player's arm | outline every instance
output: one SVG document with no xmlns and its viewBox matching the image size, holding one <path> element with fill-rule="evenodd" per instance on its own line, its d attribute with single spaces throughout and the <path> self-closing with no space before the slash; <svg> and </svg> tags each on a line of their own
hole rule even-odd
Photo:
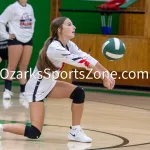
<svg viewBox="0 0 150 150">
<path fill-rule="evenodd" d="M 32 23 L 33 27 L 32 27 L 34 31 L 35 25 L 35 21 L 36 21 L 33 8 L 32 7 L 33 6 L 29 6 L 31 7 L 32 16 Z"/>
<path fill-rule="evenodd" d="M 84 59 L 81 57 L 77 55 L 71 53 L 67 50 L 64 48 L 60 46 L 54 47 L 50 46 L 48 50 L 47 51 L 47 55 L 49 59 L 51 59 L 64 63 L 69 64 L 73 66 L 80 67 L 84 67 L 82 68 L 88 69 L 88 67 L 90 63 L 85 59 Z"/>
<path fill-rule="evenodd" d="M 75 54 L 84 58 L 86 58 L 86 60 L 90 62 L 99 72 L 107 72 L 109 75 L 109 71 L 101 64 L 99 64 L 101 63 L 97 61 L 99 60 L 97 60 L 85 52 L 84 52 L 80 49 L 79 49 L 77 45 L 71 41 L 69 43 L 69 48 L 71 49 L 68 49 L 72 52 L 71 53 Z"/>
<path fill-rule="evenodd" d="M 5 39 L 13 39 L 14 37 L 14 35 L 9 35 L 9 34 L 6 30 L 6 24 L 12 19 L 13 15 L 13 10 L 12 6 L 8 6 L 0 16 L 0 36 Z"/>
<path fill-rule="evenodd" d="M 47 51 L 47 55 L 49 59 L 51 59 L 62 62 L 63 63 L 69 64 L 73 66 L 78 67 L 85 68 L 87 70 L 92 70 L 92 73 L 95 73 L 95 75 L 99 76 L 99 72 L 98 74 L 99 71 L 102 75 L 102 72 L 97 69 L 94 65 L 85 58 L 83 58 L 75 54 L 69 53 L 71 52 L 62 47 L 56 47 L 58 48 L 52 47 L 48 47 L 51 49 Z M 101 75 L 102 79 L 104 78 Z"/>
<path fill-rule="evenodd" d="M 98 76 L 99 76 L 99 74 L 101 75 L 101 79 L 103 79 L 104 85 L 106 87 L 110 89 L 112 89 L 114 87 L 115 81 L 111 76 L 108 70 L 101 64 L 100 63 L 100 62 L 88 54 L 79 49 L 77 45 L 71 41 L 69 43 L 69 48 L 71 49 L 69 49 L 72 53 L 83 57 L 84 59 L 85 57 L 87 61 L 89 61 L 92 66 L 91 65 L 92 70 L 92 74 L 93 73 Z M 109 82 L 109 79 L 111 81 Z M 108 84 L 110 83 L 111 83 L 112 84 Z M 106 82 L 106 86 L 105 84 Z"/>
</svg>

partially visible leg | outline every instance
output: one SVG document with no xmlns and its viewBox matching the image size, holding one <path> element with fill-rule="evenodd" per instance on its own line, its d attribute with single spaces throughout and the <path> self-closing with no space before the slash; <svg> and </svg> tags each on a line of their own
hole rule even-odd
<svg viewBox="0 0 150 150">
<path fill-rule="evenodd" d="M 20 80 L 20 91 L 19 100 L 20 104 L 27 108 L 28 108 L 28 102 L 25 97 L 25 92 L 24 94 L 25 90 L 25 87 L 27 79 L 27 70 L 30 60 L 32 53 L 32 46 L 28 45 L 25 45 L 23 48 L 23 50 L 21 58 L 19 64 L 19 71 L 21 71 L 22 77 Z"/>
<path fill-rule="evenodd" d="M 21 85 L 25 85 L 27 80 L 26 77 L 26 73 L 30 60 L 32 53 L 32 46 L 28 45 L 24 45 L 26 46 L 23 46 L 23 50 L 22 55 L 20 59 L 19 66 L 19 71 L 23 72 L 22 73 L 22 78 L 20 79 L 20 83 Z M 22 91 L 23 92 L 24 92 L 23 88 Z"/>
<path fill-rule="evenodd" d="M 5 77 L 6 75 L 6 80 L 8 80 L 12 81 L 12 76 L 13 78 L 12 74 L 13 76 L 13 71 L 15 71 L 17 66 L 22 54 L 23 50 L 23 46 L 21 45 L 11 45 L 13 46 L 9 46 L 8 49 L 8 57 L 9 55 L 8 60 L 8 64 L 7 71 Z"/>
<path fill-rule="evenodd" d="M 13 75 L 15 71 L 21 56 L 23 47 L 21 46 L 23 45 L 12 45 L 8 47 L 8 65 L 7 70 L 5 74 L 5 90 L 3 94 L 3 104 L 5 108 L 9 108 L 11 105 L 11 98 L 12 94 L 11 90 L 12 82 Z"/>
<path fill-rule="evenodd" d="M 84 104 L 84 100 L 85 96 L 84 91 L 83 89 L 72 84 L 61 81 L 57 81 L 56 85 L 55 86 L 48 96 L 48 97 L 53 98 L 69 98 L 73 100 L 71 108 L 72 112 L 72 126 L 70 132 L 68 136 L 68 139 L 71 140 L 83 142 L 91 142 L 92 140 L 92 139 L 85 135 L 83 131 L 80 126 L 81 122 L 81 119 L 83 114 Z"/>
<path fill-rule="evenodd" d="M 2 127 L 4 132 L 9 132 L 14 134 L 23 135 L 29 138 L 35 139 L 40 137 L 40 135 L 42 131 L 44 120 L 44 103 L 42 102 L 33 102 L 31 103 L 30 104 L 30 112 L 31 122 L 31 126 L 27 126 L 23 124 L 5 124 L 0 126 L 0 127 L 2 131 Z"/>
<path fill-rule="evenodd" d="M 66 82 L 61 81 L 57 81 L 57 82 L 54 88 L 50 93 L 48 96 L 48 97 L 53 98 L 70 98 L 70 97 L 73 92 L 73 91 L 78 87 L 74 85 Z M 79 125 L 81 122 L 82 115 L 83 113 L 84 103 L 75 103 L 73 102 L 71 107 L 72 113 L 72 126 Z"/>
</svg>

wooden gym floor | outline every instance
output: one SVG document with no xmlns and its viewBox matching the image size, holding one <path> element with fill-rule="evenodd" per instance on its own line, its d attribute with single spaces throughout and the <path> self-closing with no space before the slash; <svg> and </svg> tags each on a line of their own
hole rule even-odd
<svg viewBox="0 0 150 150">
<path fill-rule="evenodd" d="M 50 99 L 45 101 L 45 122 L 42 134 L 39 140 L 31 140 L 19 135 L 15 135 L 8 133 L 2 133 L 2 139 L 0 142 L 0 150 L 84 150 L 82 149 L 101 150 L 107 149 L 114 150 L 150 150 L 150 97 L 142 96 L 129 96 L 128 94 L 124 95 L 115 94 L 111 94 L 96 92 L 86 92 L 86 100 L 84 114 L 82 120 L 82 126 L 86 134 L 90 136 L 94 141 L 91 143 L 86 143 L 72 142 L 67 140 L 67 136 L 69 131 L 69 127 L 71 124 L 71 114 L 70 107 L 71 101 L 67 99 L 55 100 L 57 99 Z M 2 101 L 0 101 L 0 122 L 3 123 L 18 123 L 16 122 L 28 123 L 30 119 L 29 116 L 29 112 L 19 104 L 17 91 L 15 90 L 15 94 L 13 98 L 14 105 L 9 110 L 4 110 L 2 106 Z M 12 87 L 15 89 L 17 89 L 17 87 Z"/>
</svg>

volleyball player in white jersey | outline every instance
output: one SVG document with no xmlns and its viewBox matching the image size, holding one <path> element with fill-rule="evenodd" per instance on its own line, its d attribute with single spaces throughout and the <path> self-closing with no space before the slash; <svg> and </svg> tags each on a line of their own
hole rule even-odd
<svg viewBox="0 0 150 150">
<path fill-rule="evenodd" d="M 27 0 L 19 0 L 14 3 L 8 6 L 1 15 L 0 18 L 0 34 L 3 38 L 8 40 L 8 65 L 6 75 L 5 85 L 5 89 L 3 95 L 3 103 L 5 108 L 9 108 L 12 104 L 11 99 L 12 94 L 11 90 L 12 82 L 12 77 L 13 71 L 15 71 L 17 66 L 19 67 L 19 71 L 21 71 L 23 76 L 20 80 L 20 101 L 24 106 L 28 107 L 28 103 L 25 102 L 25 97 L 24 93 L 26 81 L 25 73 L 27 69 L 32 53 L 32 36 L 33 38 L 35 20 L 33 11 L 32 6 L 27 3 Z M 7 32 L 5 26 L 8 22 L 9 30 L 9 32 Z"/>
<path fill-rule="evenodd" d="M 82 67 L 86 69 L 93 69 L 93 72 L 98 71 L 101 73 L 107 70 L 95 59 L 89 55 L 79 49 L 74 43 L 69 40 L 75 37 L 75 27 L 72 23 L 71 20 L 65 17 L 60 17 L 55 19 L 54 19 L 51 25 L 52 38 L 49 38 L 44 45 L 44 46 L 40 52 L 38 61 L 34 71 L 34 73 L 28 81 L 26 85 L 25 90 L 27 97 L 29 101 L 31 121 L 31 126 L 26 126 L 23 124 L 6 124 L 0 125 L 0 131 L 8 132 L 16 134 L 25 136 L 32 139 L 38 139 L 40 136 L 42 131 L 44 119 L 44 98 L 48 97 L 53 98 L 69 98 L 72 100 L 72 104 L 71 108 L 72 112 L 72 123 L 68 137 L 69 140 L 77 141 L 82 142 L 92 142 L 92 139 L 85 134 L 82 129 L 80 125 L 83 111 L 84 105 L 85 94 L 83 88 L 66 82 L 57 80 L 49 76 L 55 73 L 53 71 L 61 71 L 64 65 L 64 64 L 68 64 L 79 67 Z M 113 89 L 115 82 L 109 75 L 105 74 L 103 81 L 104 86 L 109 89 Z M 50 70 L 49 75 L 47 70 Z"/>
</svg>

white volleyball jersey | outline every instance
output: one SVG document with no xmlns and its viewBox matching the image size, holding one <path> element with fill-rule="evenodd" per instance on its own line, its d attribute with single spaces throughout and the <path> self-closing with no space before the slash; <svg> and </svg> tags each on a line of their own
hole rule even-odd
<svg viewBox="0 0 150 150">
<path fill-rule="evenodd" d="M 9 35 L 6 31 L 4 26 L 8 23 L 9 29 L 9 33 L 11 34 L 15 34 L 17 40 L 18 40 L 24 43 L 28 42 L 32 37 L 34 32 L 34 26 L 35 22 L 34 13 L 31 5 L 28 4 L 24 7 L 19 4 L 19 2 L 15 2 L 7 7 L 1 15 L 0 18 L 0 33 L 3 38 L 8 39 L 9 39 Z"/>
<path fill-rule="evenodd" d="M 59 68 L 58 71 L 59 73 L 63 68 L 64 64 L 69 64 L 76 67 L 81 67 L 87 69 L 87 68 L 89 64 L 90 63 L 95 66 L 97 62 L 98 61 L 86 53 L 80 50 L 76 45 L 76 44 L 70 41 L 67 43 L 67 47 L 65 48 L 61 43 L 60 41 L 54 40 L 49 46 L 47 50 L 47 55 L 49 59 L 55 66 Z M 55 85 L 56 84 L 56 80 L 54 76 L 51 75 L 53 74 L 49 74 L 49 76 L 45 78 L 46 77 L 41 78 L 39 75 L 39 72 L 36 66 L 33 73 L 33 74 L 26 84 L 26 88 L 25 89 L 26 95 L 29 101 L 30 102 L 34 101 L 38 101 L 44 99 L 47 95 L 52 89 Z M 48 67 L 47 69 L 49 69 Z M 47 75 L 47 72 L 46 73 Z"/>
<path fill-rule="evenodd" d="M 76 44 L 71 41 L 69 41 L 66 48 L 64 47 L 63 46 L 59 41 L 56 40 L 52 42 L 49 46 L 47 51 L 47 55 L 50 60 L 56 67 L 60 68 L 60 71 L 66 62 L 66 64 L 69 64 L 77 67 L 81 67 L 87 69 L 88 63 L 89 62 L 93 65 L 95 66 L 97 62 L 97 60 L 96 60 L 92 57 L 86 53 L 80 50 L 76 45 Z M 67 48 L 68 46 L 68 50 Z"/>
</svg>

